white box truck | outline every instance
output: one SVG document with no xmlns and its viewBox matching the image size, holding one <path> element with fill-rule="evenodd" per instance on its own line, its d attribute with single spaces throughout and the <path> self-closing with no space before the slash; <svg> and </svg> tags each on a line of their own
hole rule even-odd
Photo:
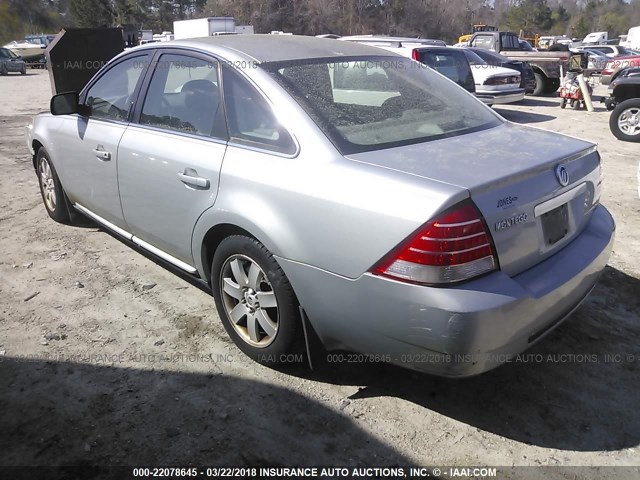
<svg viewBox="0 0 640 480">
<path fill-rule="evenodd" d="M 174 29 L 174 39 L 180 39 L 206 37 L 228 33 L 235 33 L 235 19 L 232 17 L 207 17 L 203 18 L 186 20 L 173 21 Z"/>
</svg>

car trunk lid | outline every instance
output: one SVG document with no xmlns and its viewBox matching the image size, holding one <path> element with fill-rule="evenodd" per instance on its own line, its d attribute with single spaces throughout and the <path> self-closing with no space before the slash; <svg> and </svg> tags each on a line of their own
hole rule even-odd
<svg viewBox="0 0 640 480">
<path fill-rule="evenodd" d="M 540 262 L 575 238 L 585 226 L 600 195 L 601 170 L 599 156 L 592 143 L 542 130 L 507 123 L 491 129 L 451 138 L 418 144 L 350 155 L 350 159 L 442 182 L 467 189 L 486 221 L 495 245 L 501 269 L 510 275 L 514 275 Z"/>
</svg>

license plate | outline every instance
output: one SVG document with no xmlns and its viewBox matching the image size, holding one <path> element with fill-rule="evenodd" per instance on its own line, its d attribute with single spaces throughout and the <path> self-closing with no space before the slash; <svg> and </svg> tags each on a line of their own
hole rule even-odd
<svg viewBox="0 0 640 480">
<path fill-rule="evenodd" d="M 566 236 L 568 232 L 568 204 L 564 204 L 542 215 L 542 224 L 545 240 L 548 245 L 553 245 Z"/>
</svg>

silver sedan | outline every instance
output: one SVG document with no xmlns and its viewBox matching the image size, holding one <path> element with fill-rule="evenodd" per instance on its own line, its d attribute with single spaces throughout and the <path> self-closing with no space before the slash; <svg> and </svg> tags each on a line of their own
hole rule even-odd
<svg viewBox="0 0 640 480">
<path fill-rule="evenodd" d="M 135 247 L 151 254 L 210 288 L 226 331 L 244 353 L 265 364 L 283 361 L 304 345 L 304 333 L 314 332 L 328 350 L 358 351 L 364 360 L 383 361 L 449 377 L 479 374 L 508 360 L 549 333 L 580 304 L 593 288 L 610 255 L 615 226 L 607 210 L 599 203 L 602 179 L 599 153 L 593 144 L 578 139 L 509 123 L 460 87 L 422 64 L 370 46 L 310 37 L 236 35 L 153 44 L 126 51 L 108 63 L 81 92 L 56 95 L 51 102 L 51 113 L 38 114 L 26 131 L 46 210 L 55 221 L 71 222 L 80 211 Z"/>
</svg>

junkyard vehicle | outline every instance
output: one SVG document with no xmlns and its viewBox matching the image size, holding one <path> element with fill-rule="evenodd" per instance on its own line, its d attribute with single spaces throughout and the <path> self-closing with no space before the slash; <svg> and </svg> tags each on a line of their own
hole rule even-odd
<svg viewBox="0 0 640 480">
<path fill-rule="evenodd" d="M 459 37 L 458 43 L 464 43 L 468 42 L 471 37 L 472 37 L 474 33 L 481 32 L 491 31 L 495 31 L 498 29 L 494 26 L 483 24 L 475 24 L 472 28 L 472 33 L 468 34 L 464 34 Z"/>
<path fill-rule="evenodd" d="M 533 94 L 538 95 L 555 92 L 560 87 L 561 65 L 567 63 L 570 56 L 569 52 L 530 51 L 523 47 L 517 34 L 503 31 L 480 32 L 473 35 L 467 44 L 472 47 L 488 49 L 514 60 L 525 61 L 529 62 L 534 71 L 536 82 L 536 88 Z"/>
<path fill-rule="evenodd" d="M 605 85 L 609 85 L 616 79 L 620 72 L 628 68 L 640 67 L 640 55 L 630 55 L 626 56 L 618 57 L 609 60 L 601 73 L 601 83 Z"/>
<path fill-rule="evenodd" d="M 486 62 L 489 66 L 496 66 L 513 69 L 519 71 L 521 75 L 521 80 L 520 87 L 524 89 L 527 94 L 535 92 L 536 82 L 533 70 L 528 62 L 515 60 L 510 59 L 493 51 L 484 49 L 467 47 Z"/>
<path fill-rule="evenodd" d="M 610 128 L 615 137 L 620 140 L 632 142 L 640 142 L 640 68 L 624 69 L 611 85 L 611 96 L 605 102 L 608 109 L 613 109 L 609 122 Z"/>
<path fill-rule="evenodd" d="M 636 88 L 637 83 L 636 79 L 631 80 L 619 81 L 631 77 L 640 77 L 640 67 L 622 69 L 613 83 L 609 85 L 610 96 L 605 98 L 601 98 L 601 101 L 605 103 L 607 110 L 613 110 L 618 103 L 627 99 L 639 97 L 640 95 L 637 95 Z M 615 88 L 620 84 L 620 88 Z"/>
<path fill-rule="evenodd" d="M 414 61 L 383 50 L 351 42 L 285 35 L 234 35 L 151 44 L 131 49 L 112 59 L 81 92 L 53 96 L 50 113 L 39 114 L 25 130 L 47 213 L 57 221 L 69 221 L 72 211 L 82 212 L 110 231 L 211 289 L 224 327 L 242 351 L 263 364 L 281 361 L 300 344 L 304 324 L 331 350 L 344 349 L 363 353 L 363 357 L 448 376 L 474 375 L 495 367 L 538 341 L 570 314 L 591 291 L 610 256 L 615 222 L 599 201 L 602 181 L 599 153 L 593 143 L 505 121 L 453 82 Z"/>
<path fill-rule="evenodd" d="M 11 72 L 19 73 L 23 75 L 26 74 L 26 64 L 21 57 L 17 55 L 11 50 L 7 48 L 2 47 L 0 50 L 0 75 L 6 75 Z"/>
<path fill-rule="evenodd" d="M 342 41 L 352 41 L 381 48 L 416 60 L 432 68 L 472 93 L 476 92 L 473 73 L 470 65 L 465 55 L 457 49 L 441 45 L 439 40 L 408 39 L 393 37 L 385 37 L 381 40 L 377 37 L 358 37 L 341 37 Z"/>
<path fill-rule="evenodd" d="M 521 75 L 519 71 L 511 68 L 506 68 L 489 64 L 470 49 L 468 48 L 462 48 L 461 50 L 467 58 L 471 66 L 476 86 L 476 96 L 485 103 L 489 105 L 511 103 L 519 101 L 523 99 L 525 95 L 525 89 L 521 87 Z"/>
<path fill-rule="evenodd" d="M 572 42 L 570 38 L 565 35 L 561 36 L 540 36 L 538 42 L 538 47 L 540 50 L 544 50 L 548 49 L 552 46 L 558 44 L 571 45 Z"/>
<path fill-rule="evenodd" d="M 601 53 L 607 57 L 612 58 L 630 55 L 631 51 L 626 48 L 626 47 L 618 45 L 594 45 L 590 46 L 580 46 L 576 48 L 581 49 L 587 49 L 597 51 Z"/>
</svg>

